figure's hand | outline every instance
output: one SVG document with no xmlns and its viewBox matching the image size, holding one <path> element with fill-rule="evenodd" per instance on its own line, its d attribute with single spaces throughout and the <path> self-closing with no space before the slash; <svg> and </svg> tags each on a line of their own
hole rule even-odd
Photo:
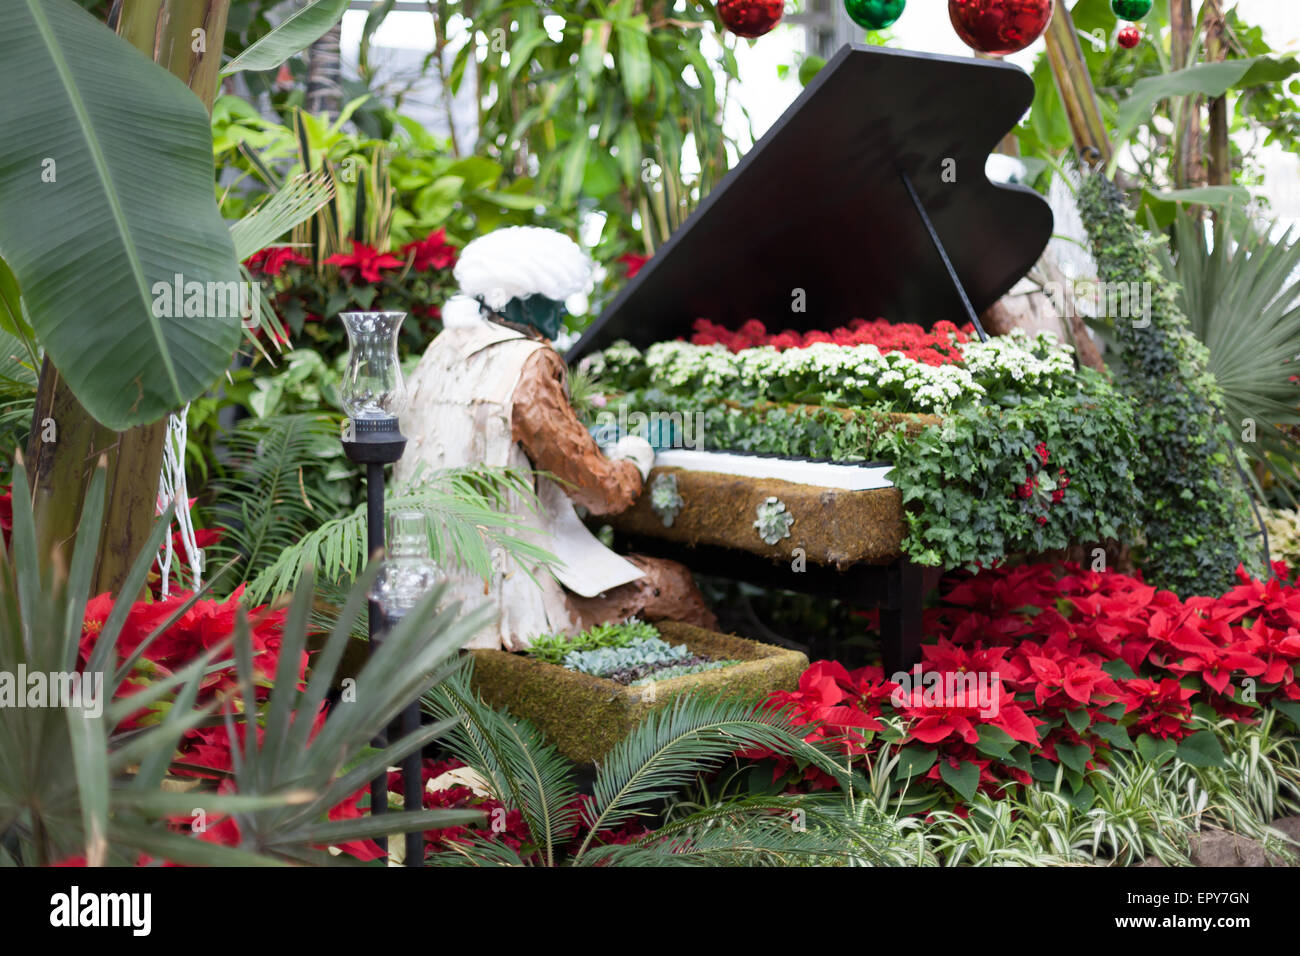
<svg viewBox="0 0 1300 956">
<path fill-rule="evenodd" d="M 615 460 L 628 460 L 635 464 L 640 472 L 644 482 L 647 478 L 654 464 L 655 453 L 653 448 L 647 440 L 639 436 L 628 435 L 623 437 L 610 448 L 605 449 L 608 457 Z"/>
</svg>

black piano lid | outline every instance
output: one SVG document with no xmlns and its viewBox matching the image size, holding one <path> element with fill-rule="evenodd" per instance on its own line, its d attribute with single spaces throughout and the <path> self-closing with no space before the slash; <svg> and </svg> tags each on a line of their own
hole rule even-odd
<svg viewBox="0 0 1300 956">
<path fill-rule="evenodd" d="M 942 319 L 965 324 L 968 314 L 909 195 L 902 173 L 910 179 L 975 310 L 980 313 L 1006 292 L 1034 265 L 1050 238 L 1054 221 L 1048 204 L 1030 188 L 990 183 L 984 174 L 987 157 L 1033 102 L 1034 85 L 1027 73 L 1007 63 L 847 45 L 831 58 L 771 129 L 750 150 L 608 306 L 567 354 L 570 361 L 624 338 L 639 346 L 690 335 L 692 321 L 702 316 L 733 329 L 749 318 L 760 318 L 771 331 L 833 329 L 856 317 L 915 323 L 927 328 Z M 795 288 L 806 291 L 806 312 L 791 312 Z M 945 159 L 954 159 L 956 182 L 943 182 Z"/>
</svg>

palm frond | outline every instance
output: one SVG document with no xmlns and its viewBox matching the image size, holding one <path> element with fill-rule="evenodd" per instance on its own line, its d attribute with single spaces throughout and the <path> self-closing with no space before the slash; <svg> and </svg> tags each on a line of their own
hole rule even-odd
<svg viewBox="0 0 1300 956">
<path fill-rule="evenodd" d="M 329 420 L 317 415 L 297 414 L 242 420 L 225 438 L 225 474 L 214 483 L 218 503 L 213 510 L 214 523 L 222 530 L 222 539 L 210 548 L 213 558 L 238 560 L 235 581 L 246 581 L 260 574 L 280 559 L 285 550 L 299 544 L 318 524 L 334 515 L 330 504 L 313 481 L 306 480 L 303 474 L 321 466 L 337 446 L 337 437 Z"/>
<path fill-rule="evenodd" d="M 1300 478 L 1300 444 L 1286 426 L 1300 425 L 1300 386 L 1292 378 L 1300 374 L 1300 237 L 1291 228 L 1275 241 L 1276 224 L 1257 230 L 1248 223 L 1242 231 L 1234 231 L 1231 216 L 1224 215 L 1214 229 L 1212 247 L 1200 221 L 1184 215 L 1175 221 L 1176 256 L 1162 245 L 1159 252 L 1165 277 L 1176 284 L 1192 331 L 1210 350 L 1210 369 L 1222 393 L 1229 424 L 1242 450 L 1272 473 L 1291 498 Z"/>
<path fill-rule="evenodd" d="M 720 802 L 667 824 L 633 844 L 613 844 L 591 849 L 582 861 L 587 865 L 772 866 L 837 864 L 878 865 L 890 859 L 890 850 L 899 838 L 896 830 L 885 818 L 858 819 L 848 813 L 840 794 L 745 796 Z"/>
<path fill-rule="evenodd" d="M 546 865 L 555 865 L 557 854 L 572 840 L 578 821 L 573 767 L 530 721 L 513 718 L 486 705 L 470 687 L 471 665 L 461 673 L 432 689 L 425 697 L 425 706 L 436 718 L 449 719 L 459 716 L 458 727 L 446 737 L 445 744 L 461 760 L 482 772 L 494 797 L 506 805 L 519 808 Z"/>
<path fill-rule="evenodd" d="M 296 175 L 288 180 L 269 197 L 241 219 L 230 226 L 231 237 L 235 244 L 237 256 L 241 261 L 272 244 L 280 237 L 311 217 L 334 196 L 334 183 L 321 169 Z"/>
<path fill-rule="evenodd" d="M 686 694 L 651 715 L 612 750 L 598 768 L 594 789 L 594 799 L 582 812 L 589 831 L 575 857 L 580 860 L 599 831 L 618 827 L 642 813 L 648 805 L 666 798 L 691 782 L 697 774 L 714 770 L 739 750 L 760 748 L 797 756 L 840 779 L 845 771 L 791 729 L 786 712 L 774 711 L 748 700 L 701 698 Z"/>
<path fill-rule="evenodd" d="M 511 499 L 521 499 L 536 507 L 530 472 L 517 469 L 477 466 L 436 472 L 390 489 L 386 501 L 388 510 L 418 511 L 427 514 L 432 558 L 445 568 L 461 567 L 485 578 L 491 573 L 493 548 L 501 548 L 528 572 L 556 559 L 544 548 L 520 536 L 527 529 L 521 518 L 510 509 Z M 268 595 L 292 590 L 308 564 L 315 566 L 326 581 L 355 577 L 367 558 L 366 510 L 363 503 L 346 516 L 330 519 L 285 545 L 272 562 L 251 579 L 247 590 L 251 601 L 261 601 Z"/>
</svg>

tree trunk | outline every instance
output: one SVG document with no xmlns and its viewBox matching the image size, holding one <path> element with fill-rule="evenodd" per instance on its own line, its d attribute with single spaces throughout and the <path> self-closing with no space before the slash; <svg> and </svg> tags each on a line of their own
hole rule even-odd
<svg viewBox="0 0 1300 956">
<path fill-rule="evenodd" d="M 1213 185 L 1231 185 L 1232 173 L 1227 101 L 1226 94 L 1210 101 L 1209 112 L 1209 153 L 1208 184 Z M 1226 58 L 1225 23 L 1220 0 L 1206 0 L 1204 12 L 1207 62 L 1221 62 Z"/>
<path fill-rule="evenodd" d="M 57 565 L 67 566 L 70 545 L 80 519 L 81 505 L 93 468 L 101 455 L 108 456 L 107 497 L 92 593 L 117 592 L 149 534 L 154 521 L 167 420 L 117 433 L 96 422 L 84 409 L 47 357 L 42 364 L 27 455 L 33 489 L 38 551 Z M 108 22 L 121 36 L 185 82 L 211 112 L 218 85 L 229 0 L 117 0 Z"/>
<path fill-rule="evenodd" d="M 341 69 L 341 22 L 336 24 L 309 48 L 308 61 L 308 76 L 306 96 L 306 107 L 309 112 L 336 117 L 342 110 Z"/>
<path fill-rule="evenodd" d="M 1201 111 L 1201 96 L 1190 95 L 1181 99 L 1181 115 L 1176 118 L 1175 139 L 1174 187 L 1180 189 L 1205 185 L 1205 173 L 1203 159 Z M 1170 15 L 1172 39 L 1172 65 L 1174 70 L 1183 70 L 1193 65 L 1193 48 L 1196 35 L 1196 15 L 1191 0 L 1170 0 Z"/>
</svg>

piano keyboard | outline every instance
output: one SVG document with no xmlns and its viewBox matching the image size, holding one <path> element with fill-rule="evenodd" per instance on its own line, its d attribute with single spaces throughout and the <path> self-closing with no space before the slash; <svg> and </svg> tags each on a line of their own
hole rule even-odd
<svg viewBox="0 0 1300 956">
<path fill-rule="evenodd" d="M 887 476 L 893 465 L 877 463 L 850 464 L 796 459 L 774 456 L 728 452 L 699 451 L 683 449 L 665 449 L 656 453 L 655 466 L 749 477 L 781 480 L 793 483 L 852 491 L 872 490 L 893 487 Z"/>
</svg>

